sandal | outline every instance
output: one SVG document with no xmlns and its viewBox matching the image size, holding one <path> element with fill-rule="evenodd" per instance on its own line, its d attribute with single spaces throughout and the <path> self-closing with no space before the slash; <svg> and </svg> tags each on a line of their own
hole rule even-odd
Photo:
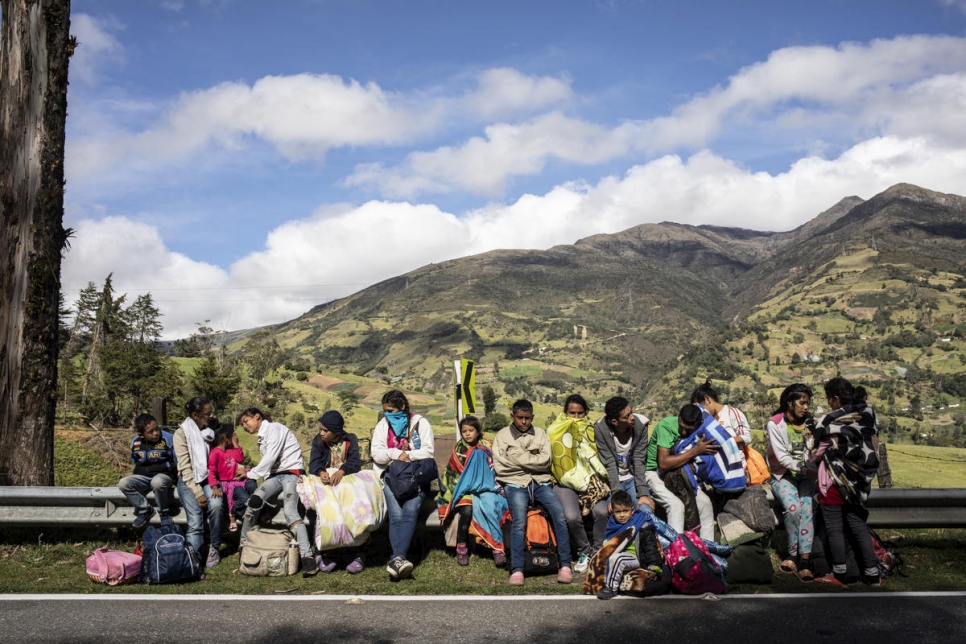
<svg viewBox="0 0 966 644">
<path fill-rule="evenodd" d="M 789 559 L 784 561 L 780 565 L 780 571 L 787 574 L 797 574 L 797 566 L 793 560 Z"/>
<path fill-rule="evenodd" d="M 798 577 L 801 581 L 806 583 L 814 580 L 814 575 L 809 568 L 804 568 L 798 571 Z"/>
</svg>

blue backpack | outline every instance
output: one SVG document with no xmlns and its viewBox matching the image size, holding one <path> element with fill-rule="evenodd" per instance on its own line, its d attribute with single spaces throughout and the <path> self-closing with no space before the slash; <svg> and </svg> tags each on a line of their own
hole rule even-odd
<svg viewBox="0 0 966 644">
<path fill-rule="evenodd" d="M 143 544 L 140 574 L 142 582 L 150 584 L 180 583 L 194 581 L 203 578 L 203 572 L 194 549 L 187 543 L 181 528 L 173 523 L 170 517 L 163 517 L 160 526 L 149 525 L 143 535 Z"/>
</svg>

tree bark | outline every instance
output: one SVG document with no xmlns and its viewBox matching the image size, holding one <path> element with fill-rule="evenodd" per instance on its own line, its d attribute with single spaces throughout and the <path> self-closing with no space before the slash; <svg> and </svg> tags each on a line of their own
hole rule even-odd
<svg viewBox="0 0 966 644">
<path fill-rule="evenodd" d="M 53 435 L 57 390 L 57 350 L 61 255 L 68 235 L 63 226 L 64 152 L 69 57 L 75 44 L 70 37 L 70 0 L 0 0 L 2 27 L 0 34 L 0 299 L 0 485 L 53 485 Z"/>
</svg>

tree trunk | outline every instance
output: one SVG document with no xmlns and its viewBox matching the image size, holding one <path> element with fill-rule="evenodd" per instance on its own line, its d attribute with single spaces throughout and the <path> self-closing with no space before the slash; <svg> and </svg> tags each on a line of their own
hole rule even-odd
<svg viewBox="0 0 966 644">
<path fill-rule="evenodd" d="M 0 0 L 2 27 L 0 34 L 0 297 L 3 304 L 0 310 L 0 485 L 53 485 L 53 432 L 57 391 L 57 349 L 61 254 L 68 236 L 63 227 L 64 156 L 68 60 L 74 46 L 69 34 L 70 0 Z"/>
</svg>

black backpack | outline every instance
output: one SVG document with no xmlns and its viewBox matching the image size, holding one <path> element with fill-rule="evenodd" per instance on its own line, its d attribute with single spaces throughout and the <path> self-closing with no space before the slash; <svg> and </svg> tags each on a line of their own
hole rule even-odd
<svg viewBox="0 0 966 644">
<path fill-rule="evenodd" d="M 142 559 L 140 573 L 142 582 L 150 584 L 181 583 L 203 579 L 203 570 L 199 562 L 197 554 L 187 542 L 181 528 L 173 523 L 170 517 L 163 517 L 160 526 L 149 525 L 143 535 Z"/>
</svg>

